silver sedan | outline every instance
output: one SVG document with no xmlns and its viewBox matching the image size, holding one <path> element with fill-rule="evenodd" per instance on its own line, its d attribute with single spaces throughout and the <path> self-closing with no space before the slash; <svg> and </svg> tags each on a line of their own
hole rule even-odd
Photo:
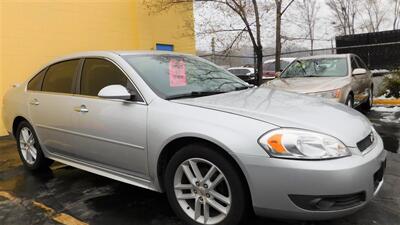
<svg viewBox="0 0 400 225">
<path fill-rule="evenodd" d="M 28 170 L 36 170 L 48 167 L 54 160 L 81 169 L 127 183 L 159 192 L 165 192 L 173 210 L 188 224 L 238 224 L 253 210 L 257 215 L 273 217 L 312 220 L 318 220 L 339 217 L 355 212 L 367 204 L 379 191 L 383 182 L 386 155 L 381 139 L 369 122 L 362 114 L 341 104 L 318 98 L 266 88 L 257 88 L 249 85 L 225 70 L 205 60 L 190 55 L 154 52 L 87 52 L 61 58 L 48 64 L 25 82 L 9 90 L 4 97 L 3 109 L 3 120 L 7 129 L 16 139 L 21 159 Z"/>
</svg>

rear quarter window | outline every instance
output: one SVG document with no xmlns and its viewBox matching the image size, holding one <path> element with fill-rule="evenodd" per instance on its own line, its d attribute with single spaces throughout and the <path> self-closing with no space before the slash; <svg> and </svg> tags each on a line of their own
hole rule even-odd
<svg viewBox="0 0 400 225">
<path fill-rule="evenodd" d="M 44 77 L 46 72 L 47 68 L 45 68 L 36 75 L 30 80 L 28 84 L 27 89 L 33 91 L 40 91 L 42 86 L 43 80 Z"/>
</svg>

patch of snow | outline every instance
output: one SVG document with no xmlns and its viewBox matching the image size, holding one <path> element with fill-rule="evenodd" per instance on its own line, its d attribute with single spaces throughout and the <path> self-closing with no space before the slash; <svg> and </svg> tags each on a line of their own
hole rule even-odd
<svg viewBox="0 0 400 225">
<path fill-rule="evenodd" d="M 373 73 L 389 73 L 390 71 L 386 69 L 375 69 L 370 71 Z"/>
<path fill-rule="evenodd" d="M 400 118 L 397 118 L 397 119 L 393 116 L 387 116 L 389 117 L 385 117 L 379 120 L 383 121 L 381 122 L 390 123 L 400 123 Z"/>
<path fill-rule="evenodd" d="M 386 97 L 384 93 L 383 95 L 376 97 L 373 98 L 376 99 L 397 99 L 393 97 L 394 96 L 390 97 Z M 387 95 L 388 94 L 391 92 L 388 90 L 385 91 Z"/>
<path fill-rule="evenodd" d="M 398 112 L 400 111 L 400 107 L 398 106 L 394 107 L 372 107 L 371 110 L 379 112 Z"/>
</svg>

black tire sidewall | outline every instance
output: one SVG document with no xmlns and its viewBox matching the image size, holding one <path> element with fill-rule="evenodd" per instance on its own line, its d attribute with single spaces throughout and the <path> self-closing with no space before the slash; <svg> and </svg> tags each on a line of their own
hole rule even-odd
<svg viewBox="0 0 400 225">
<path fill-rule="evenodd" d="M 354 108 L 354 99 L 353 95 L 349 94 L 347 98 L 346 99 L 345 103 L 348 107 L 349 105 L 348 104 L 350 100 L 352 104 L 351 103 L 351 108 Z"/>
<path fill-rule="evenodd" d="M 38 139 L 35 131 L 31 125 L 26 121 L 22 121 L 18 126 L 16 134 L 16 139 L 18 152 L 20 156 L 21 160 L 26 168 L 30 170 L 36 170 L 47 167 L 51 164 L 52 160 L 46 159 L 43 153 Z M 24 127 L 28 128 L 32 133 L 35 140 L 34 147 L 36 148 L 37 152 L 37 157 L 34 164 L 30 164 L 26 162 L 22 154 L 20 146 L 20 139 L 21 131 Z"/>
<path fill-rule="evenodd" d="M 184 147 L 175 154 L 168 163 L 164 178 L 164 185 L 169 202 L 174 211 L 180 218 L 184 219 L 187 224 L 197 225 L 199 224 L 186 215 L 176 199 L 174 191 L 174 177 L 176 170 L 181 163 L 190 158 L 201 158 L 211 162 L 219 168 L 224 174 L 230 185 L 232 199 L 230 211 L 225 219 L 217 224 L 220 225 L 237 224 L 244 220 L 247 214 L 249 207 L 247 193 L 244 185 L 235 166 L 220 153 L 207 146 L 198 144 L 193 144 Z"/>
</svg>

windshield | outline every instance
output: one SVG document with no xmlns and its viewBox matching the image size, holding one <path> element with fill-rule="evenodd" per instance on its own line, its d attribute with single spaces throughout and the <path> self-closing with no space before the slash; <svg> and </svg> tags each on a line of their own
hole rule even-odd
<svg viewBox="0 0 400 225">
<path fill-rule="evenodd" d="M 229 92 L 249 88 L 250 85 L 227 71 L 201 58 L 193 56 L 166 54 L 158 55 L 150 54 L 148 55 L 127 55 L 123 57 L 139 74 L 151 89 L 162 98 L 166 99 L 170 99 L 182 97 L 192 97 L 208 95 Z"/>
<path fill-rule="evenodd" d="M 307 59 L 303 60 L 301 59 L 294 62 L 282 73 L 281 78 L 305 77 L 337 77 L 346 76 L 348 72 L 347 59 L 345 58 L 317 58 L 315 59 Z"/>
<path fill-rule="evenodd" d="M 275 62 L 266 62 L 268 63 L 264 63 L 263 68 L 264 71 L 275 71 Z M 290 61 L 282 60 L 280 62 L 280 69 L 283 70 L 291 63 Z"/>
</svg>

